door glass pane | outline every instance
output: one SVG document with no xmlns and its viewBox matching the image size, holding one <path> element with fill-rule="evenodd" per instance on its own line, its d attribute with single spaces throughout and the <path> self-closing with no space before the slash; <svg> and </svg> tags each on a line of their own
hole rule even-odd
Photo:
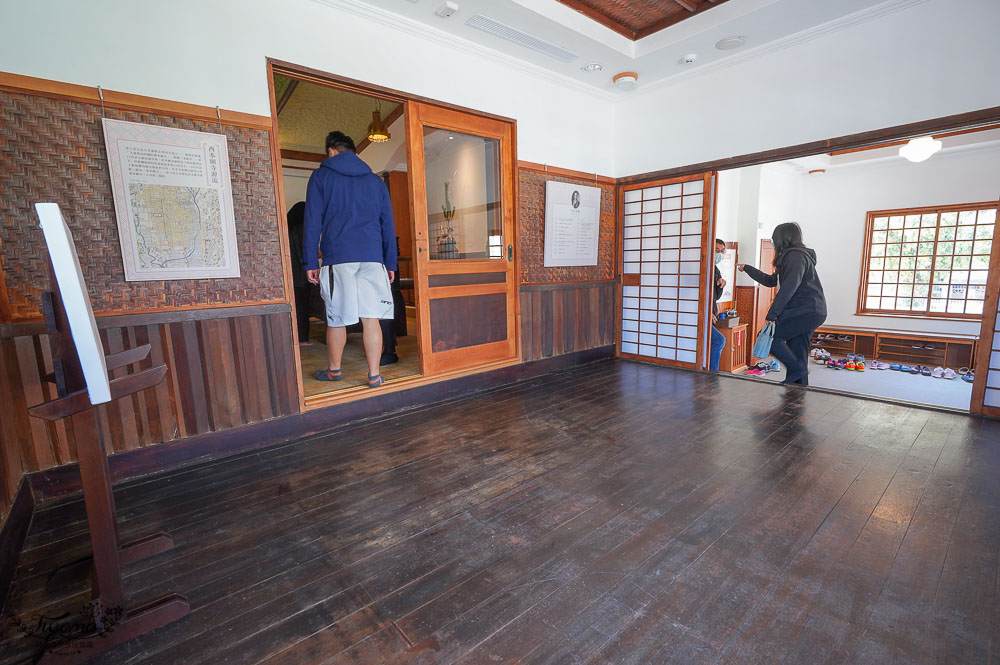
<svg viewBox="0 0 1000 665">
<path fill-rule="evenodd" d="M 431 260 L 504 258 L 504 240 L 502 236 L 502 221 L 500 181 L 500 142 L 496 139 L 486 138 L 449 130 L 424 127 L 424 141 L 429 241 L 429 256 Z"/>
</svg>

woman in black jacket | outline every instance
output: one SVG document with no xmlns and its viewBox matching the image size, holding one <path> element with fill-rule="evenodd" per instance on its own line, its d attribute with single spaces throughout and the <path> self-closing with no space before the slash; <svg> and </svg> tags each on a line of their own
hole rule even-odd
<svg viewBox="0 0 1000 665">
<path fill-rule="evenodd" d="M 825 297 L 816 269 L 816 252 L 806 247 L 802 241 L 801 229 L 795 222 L 779 224 L 771 234 L 775 253 L 773 262 L 774 272 L 770 275 L 762 272 L 751 266 L 740 264 L 737 268 L 765 287 L 778 287 L 778 291 L 766 316 L 767 321 L 777 322 L 770 352 L 786 366 L 786 378 L 782 383 L 808 385 L 809 342 L 813 332 L 825 321 L 827 313 Z"/>
</svg>

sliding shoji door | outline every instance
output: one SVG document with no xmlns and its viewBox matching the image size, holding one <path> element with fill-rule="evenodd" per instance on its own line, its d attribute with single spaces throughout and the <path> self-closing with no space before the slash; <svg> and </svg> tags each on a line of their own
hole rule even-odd
<svg viewBox="0 0 1000 665">
<path fill-rule="evenodd" d="M 713 173 L 623 187 L 622 298 L 619 352 L 621 356 L 691 368 L 704 368 L 707 342 L 710 294 L 707 288 L 711 269 L 712 235 Z"/>
</svg>

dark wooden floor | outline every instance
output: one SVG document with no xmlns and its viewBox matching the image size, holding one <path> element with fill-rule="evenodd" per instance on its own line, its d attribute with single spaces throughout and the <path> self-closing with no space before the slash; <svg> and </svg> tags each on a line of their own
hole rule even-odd
<svg viewBox="0 0 1000 665">
<path fill-rule="evenodd" d="M 127 583 L 135 601 L 172 589 L 190 596 L 192 615 L 111 652 L 98 662 L 121 664 L 388 663 L 996 663 L 1000 658 L 1000 598 L 997 593 L 1000 528 L 1000 424 L 976 418 L 611 360 L 383 421 L 356 425 L 303 442 L 123 486 L 116 492 L 124 537 L 169 530 L 177 548 L 129 567 Z M 85 583 L 45 589 L 54 568 L 87 553 L 82 506 L 74 500 L 37 512 L 10 604 L 24 618 L 76 609 L 87 599 Z M 7 621 L 3 629 L 2 662 L 24 662 L 38 646 Z"/>
</svg>

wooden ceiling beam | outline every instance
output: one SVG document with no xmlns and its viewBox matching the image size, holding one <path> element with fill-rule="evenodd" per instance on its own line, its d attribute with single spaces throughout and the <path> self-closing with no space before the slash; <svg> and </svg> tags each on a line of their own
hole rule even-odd
<svg viewBox="0 0 1000 665">
<path fill-rule="evenodd" d="M 697 12 L 697 7 L 692 0 L 674 0 L 674 2 L 682 7 L 692 13 Z"/>
<path fill-rule="evenodd" d="M 282 95 L 281 99 L 278 100 L 276 104 L 276 113 L 279 115 L 288 102 L 299 83 L 299 79 L 292 79 L 288 87 Z"/>
</svg>

